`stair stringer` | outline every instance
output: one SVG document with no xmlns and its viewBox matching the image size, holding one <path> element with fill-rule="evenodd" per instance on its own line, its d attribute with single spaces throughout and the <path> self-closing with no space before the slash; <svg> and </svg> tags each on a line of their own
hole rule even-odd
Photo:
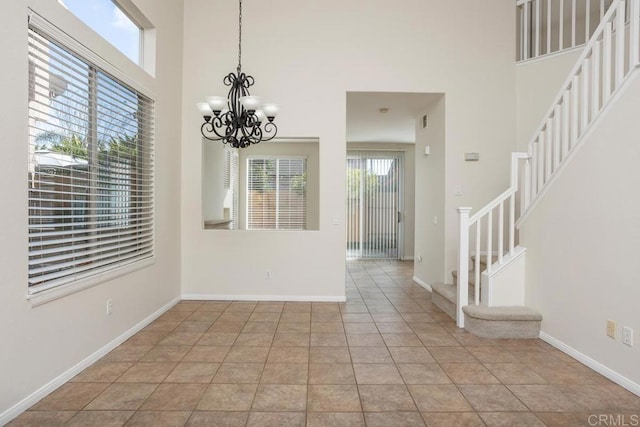
<svg viewBox="0 0 640 427">
<path fill-rule="evenodd" d="M 526 248 L 517 245 L 512 254 L 507 254 L 499 265 L 496 262 L 490 272 L 484 270 L 481 274 L 480 299 L 481 305 L 485 305 L 490 307 L 507 306 L 525 306 L 525 272 Z"/>
</svg>

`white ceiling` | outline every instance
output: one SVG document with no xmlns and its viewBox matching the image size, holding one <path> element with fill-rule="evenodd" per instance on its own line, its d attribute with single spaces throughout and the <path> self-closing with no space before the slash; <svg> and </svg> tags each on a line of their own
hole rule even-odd
<svg viewBox="0 0 640 427">
<path fill-rule="evenodd" d="M 415 143 L 415 120 L 418 114 L 424 111 L 443 94 L 424 93 L 376 92 L 347 92 L 347 142 L 411 143 Z M 380 108 L 389 108 L 387 113 L 380 113 Z"/>
</svg>

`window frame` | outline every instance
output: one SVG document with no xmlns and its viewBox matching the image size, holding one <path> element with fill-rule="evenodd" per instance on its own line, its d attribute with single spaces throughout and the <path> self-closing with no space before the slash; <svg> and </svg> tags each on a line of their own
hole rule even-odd
<svg viewBox="0 0 640 427">
<path fill-rule="evenodd" d="M 293 155 L 276 155 L 272 154 L 268 155 L 248 155 L 246 158 L 246 182 L 244 190 L 246 202 L 245 217 L 245 229 L 249 231 L 283 231 L 287 232 L 292 231 L 308 231 L 307 216 L 307 197 L 306 188 L 307 180 L 305 176 L 304 208 L 303 214 L 304 216 L 304 224 L 303 228 L 279 228 L 278 224 L 279 220 L 279 200 L 280 196 L 279 191 L 279 161 L 284 160 L 302 160 L 304 163 L 304 173 L 307 174 L 307 164 L 308 160 L 307 156 Z M 250 226 L 251 204 L 250 205 L 251 163 L 252 160 L 272 160 L 276 161 L 276 170 L 278 171 L 275 176 L 276 188 L 276 197 L 274 217 L 275 223 L 275 228 L 254 228 Z"/>
<path fill-rule="evenodd" d="M 137 28 L 137 41 L 136 39 L 137 59 L 130 56 L 116 44 L 116 40 L 109 36 L 114 34 L 104 33 L 92 23 L 95 24 L 95 20 L 85 20 L 87 16 L 86 14 L 84 17 L 77 13 L 82 12 L 72 5 L 70 6 L 71 2 L 67 0 L 58 0 L 59 2 L 63 2 L 63 6 L 76 17 L 97 34 L 109 43 L 134 63 L 142 67 L 144 59 L 144 27 L 134 18 L 133 14 L 128 11 L 126 7 L 123 7 L 119 0 L 103 0 L 103 2 L 110 4 L 129 20 L 131 24 Z M 135 5 L 129 4 L 129 8 L 133 7 L 135 10 Z M 99 19 L 103 23 L 107 22 L 105 20 L 101 19 Z"/>
<path fill-rule="evenodd" d="M 26 298 L 35 306 L 45 303 L 130 273 L 146 267 L 155 263 L 155 219 L 156 215 L 155 202 L 155 189 L 153 185 L 155 178 L 155 169 L 153 164 L 155 139 L 152 134 L 149 139 L 150 172 L 148 177 L 152 186 L 149 194 L 151 201 L 151 206 L 149 216 L 151 220 L 150 232 L 152 241 L 151 246 L 151 256 L 122 266 L 117 266 L 104 271 L 98 271 L 94 274 L 51 287 L 39 286 L 34 289 L 27 283 L 27 293 Z M 95 67 L 102 73 L 148 99 L 151 105 L 149 124 L 151 131 L 155 128 L 155 112 L 153 107 L 156 99 L 155 95 L 143 85 L 134 80 L 116 66 L 107 61 L 100 55 L 79 42 L 70 35 L 34 11 L 29 8 L 28 19 L 28 27 L 50 39 L 62 48 L 77 56 L 90 67 Z"/>
</svg>

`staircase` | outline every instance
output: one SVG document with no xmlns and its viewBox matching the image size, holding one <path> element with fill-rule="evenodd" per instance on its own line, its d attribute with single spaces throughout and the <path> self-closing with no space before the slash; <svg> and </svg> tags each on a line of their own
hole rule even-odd
<svg viewBox="0 0 640 427">
<path fill-rule="evenodd" d="M 512 153 L 510 186 L 506 191 L 471 216 L 472 207 L 458 207 L 460 232 L 457 270 L 452 273 L 453 284 L 433 284 L 432 301 L 454 319 L 458 327 L 466 329 L 479 336 L 491 338 L 534 338 L 539 334 L 542 315 L 525 306 L 524 292 L 526 248 L 518 243 L 517 228 L 527 217 L 570 161 L 597 123 L 640 70 L 640 0 L 614 0 L 587 42 L 579 59 L 573 68 L 530 142 L 526 153 Z M 516 201 L 521 205 L 517 219 Z M 525 170 L 519 171 L 522 163 Z"/>
</svg>

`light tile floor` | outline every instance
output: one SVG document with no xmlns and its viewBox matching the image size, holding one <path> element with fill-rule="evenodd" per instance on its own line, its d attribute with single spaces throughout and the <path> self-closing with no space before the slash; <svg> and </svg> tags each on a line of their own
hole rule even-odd
<svg viewBox="0 0 640 427">
<path fill-rule="evenodd" d="M 184 301 L 13 421 L 10 426 L 185 426 L 453 426 L 570 426 L 595 425 L 593 416 L 612 416 L 629 424 L 640 415 L 640 399 L 540 340 L 484 340 L 457 329 L 453 321 L 431 303 L 430 294 L 412 282 L 412 263 L 386 261 L 347 262 L 347 303 Z"/>
</svg>

